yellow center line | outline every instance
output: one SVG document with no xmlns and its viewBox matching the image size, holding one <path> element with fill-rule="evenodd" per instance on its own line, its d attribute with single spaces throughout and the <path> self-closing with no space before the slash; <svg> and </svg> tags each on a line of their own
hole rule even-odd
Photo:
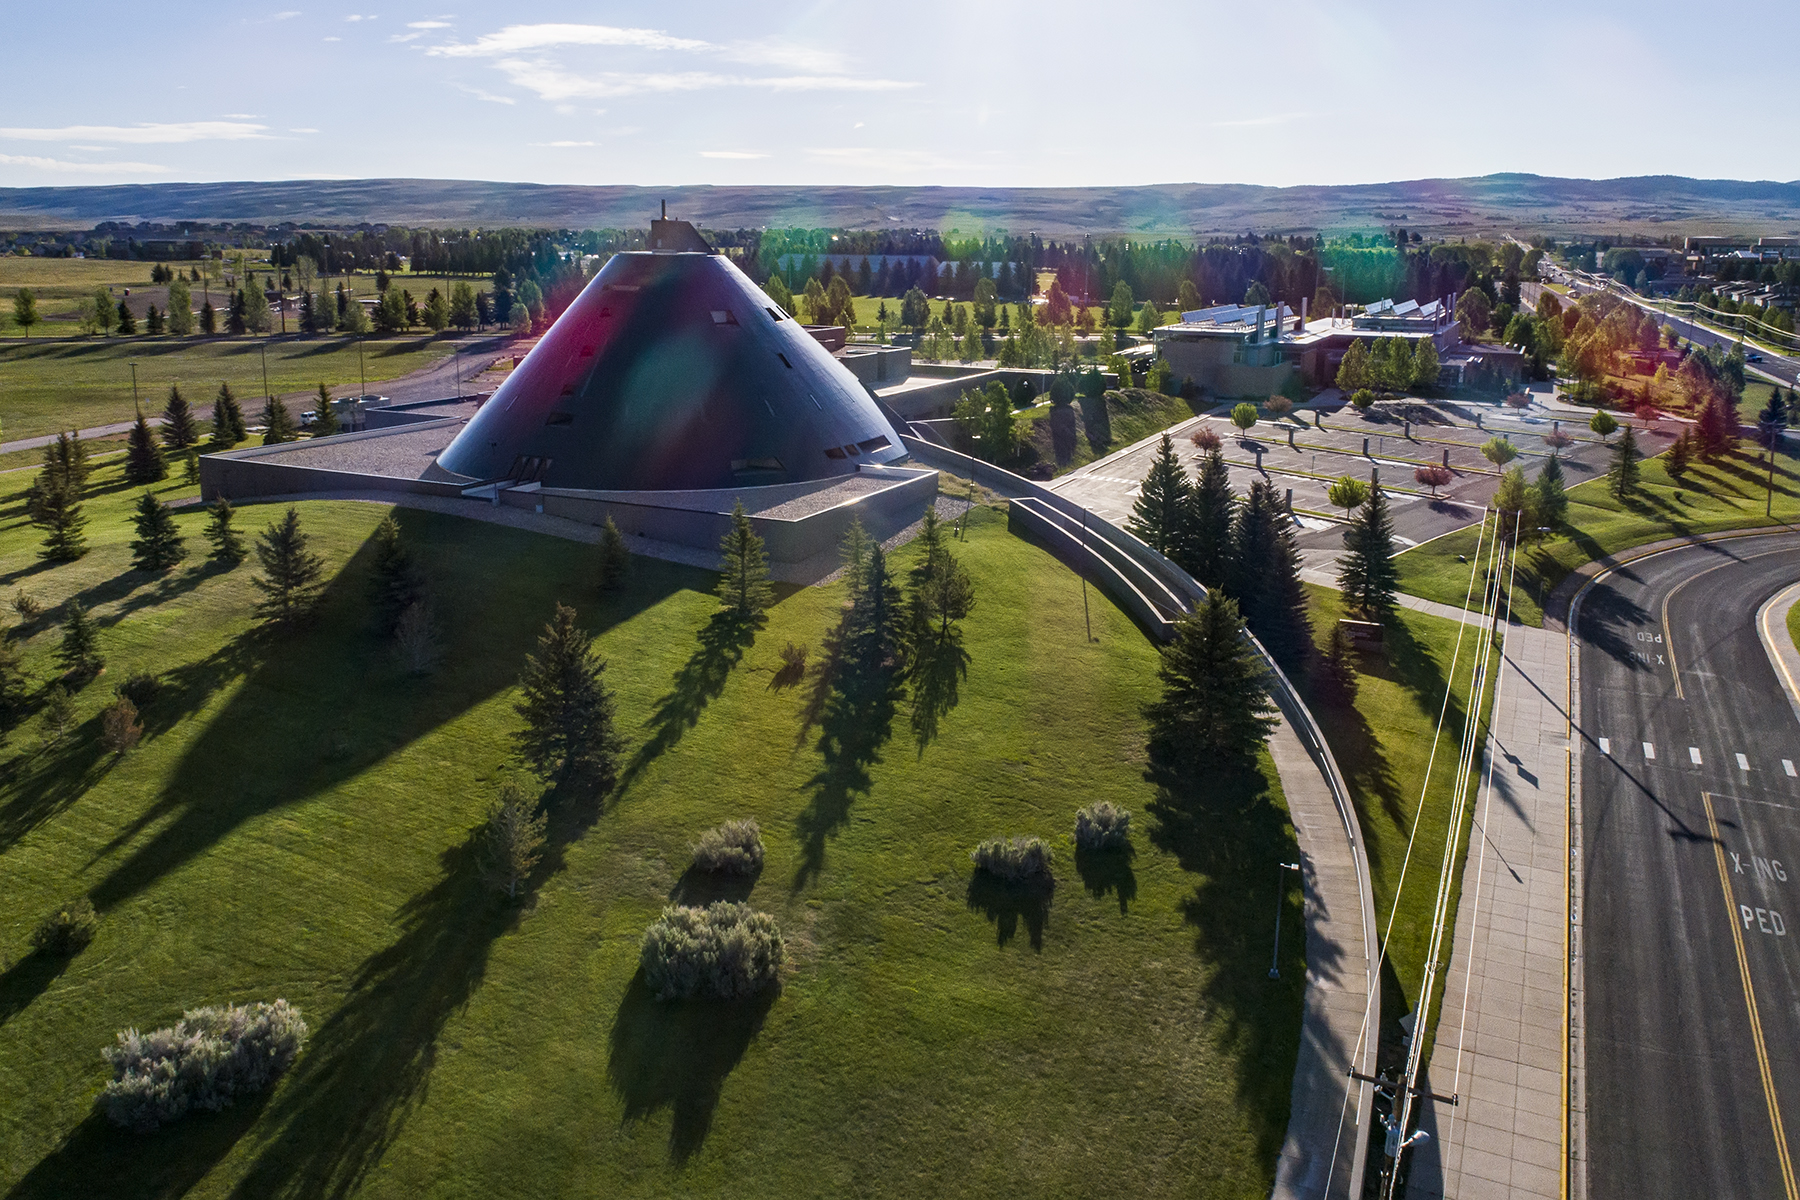
<svg viewBox="0 0 1800 1200">
<path fill-rule="evenodd" d="M 1666 652 L 1673 675 L 1677 699 L 1685 699 L 1678 662 L 1674 649 L 1672 631 L 1669 622 L 1669 606 L 1674 596 L 1689 584 L 1718 570 L 1776 554 L 1792 553 L 1792 547 L 1786 547 L 1777 550 L 1760 552 L 1719 564 L 1686 578 L 1669 591 L 1661 605 L 1661 616 Z"/>
<path fill-rule="evenodd" d="M 1732 891 L 1711 794 L 1703 790 L 1702 794 L 1730 925 L 1753 1037 L 1753 1042 L 1771 1122 L 1781 1172 L 1788 1200 L 1800 1200 L 1800 1186 L 1797 1182 L 1769 1062 L 1754 989 L 1750 974 L 1735 900 Z"/>
</svg>

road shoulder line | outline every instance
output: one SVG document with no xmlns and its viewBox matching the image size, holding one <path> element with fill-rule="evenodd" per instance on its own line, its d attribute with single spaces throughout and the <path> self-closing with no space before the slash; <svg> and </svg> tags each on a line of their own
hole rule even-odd
<svg viewBox="0 0 1800 1200">
<path fill-rule="evenodd" d="M 1757 628 L 1761 641 L 1797 719 L 1800 720 L 1800 654 L 1787 630 L 1788 612 L 1800 598 L 1800 581 L 1778 592 L 1762 606 L 1757 615 Z"/>
</svg>

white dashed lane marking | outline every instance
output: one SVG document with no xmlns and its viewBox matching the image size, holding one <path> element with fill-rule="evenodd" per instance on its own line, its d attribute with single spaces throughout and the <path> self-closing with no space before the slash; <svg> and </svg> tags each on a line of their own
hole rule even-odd
<svg viewBox="0 0 1800 1200">
<path fill-rule="evenodd" d="M 1738 766 L 1741 770 L 1748 771 L 1750 768 L 1746 755 L 1740 752 L 1735 755 Z"/>
<path fill-rule="evenodd" d="M 1655 761 L 1655 749 L 1653 744 L 1649 742 L 1643 742 L 1643 747 L 1645 758 L 1651 761 Z"/>
<path fill-rule="evenodd" d="M 1782 765 L 1787 776 L 1792 777 L 1800 777 L 1800 772 L 1797 772 L 1794 763 L 1788 759 L 1782 759 Z"/>
<path fill-rule="evenodd" d="M 1700 751 L 1695 747 L 1689 747 L 1690 759 L 1693 765 L 1702 765 L 1702 757 Z"/>
<path fill-rule="evenodd" d="M 1600 751 L 1604 755 L 1610 755 L 1610 742 L 1608 738 L 1600 737 L 1598 741 Z"/>
</svg>

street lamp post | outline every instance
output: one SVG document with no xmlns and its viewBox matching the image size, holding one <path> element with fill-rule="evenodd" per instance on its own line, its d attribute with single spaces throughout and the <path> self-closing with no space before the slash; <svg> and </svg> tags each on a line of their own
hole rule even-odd
<svg viewBox="0 0 1800 1200">
<path fill-rule="evenodd" d="M 129 363 L 131 372 L 134 401 L 134 408 L 141 410 L 141 402 L 139 396 L 136 366 L 135 359 Z"/>
<path fill-rule="evenodd" d="M 266 358 L 266 342 L 259 345 L 261 353 L 261 365 L 263 377 L 265 385 L 265 395 L 266 401 L 272 400 L 272 392 L 269 386 Z"/>
<path fill-rule="evenodd" d="M 1278 965 L 1281 911 L 1284 898 L 1285 873 L 1290 870 L 1298 872 L 1301 868 L 1299 863 L 1285 863 L 1278 863 L 1278 884 L 1276 901 L 1275 930 L 1271 965 L 1267 977 L 1272 980 L 1279 980 L 1280 974 Z"/>
</svg>

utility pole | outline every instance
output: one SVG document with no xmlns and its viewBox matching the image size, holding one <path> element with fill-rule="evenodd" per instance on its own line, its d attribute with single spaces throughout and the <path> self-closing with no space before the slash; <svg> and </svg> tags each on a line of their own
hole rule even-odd
<svg viewBox="0 0 1800 1200">
<path fill-rule="evenodd" d="M 1279 980 L 1280 976 L 1278 965 L 1280 938 L 1281 911 L 1284 898 L 1284 888 L 1286 872 L 1291 870 L 1297 872 L 1301 869 L 1299 863 L 1278 863 L 1278 881 L 1276 901 L 1274 942 L 1271 965 L 1268 975 L 1269 980 Z"/>
<path fill-rule="evenodd" d="M 261 355 L 261 362 L 263 378 L 265 385 L 265 396 L 266 400 L 272 400 L 272 391 L 270 390 L 266 359 L 266 342 L 260 345 Z"/>
<path fill-rule="evenodd" d="M 1094 640 L 1091 630 L 1091 616 L 1089 607 L 1088 586 L 1085 571 L 1078 572 L 1081 576 L 1082 581 L 1084 612 L 1084 620 L 1086 631 L 1086 641 L 1091 645 Z M 1082 521 L 1082 548 L 1086 553 L 1087 529 L 1087 511 L 1084 506 Z"/>
<path fill-rule="evenodd" d="M 365 398 L 367 394 L 366 381 L 366 371 L 364 361 L 363 335 L 359 334 L 357 338 L 357 343 L 359 355 L 359 375 L 361 391 L 360 395 Z"/>
<path fill-rule="evenodd" d="M 134 400 L 134 408 L 139 409 L 141 415 L 141 403 L 139 397 L 136 367 L 136 362 L 133 360 L 129 363 L 132 377 L 132 385 Z"/>
</svg>

